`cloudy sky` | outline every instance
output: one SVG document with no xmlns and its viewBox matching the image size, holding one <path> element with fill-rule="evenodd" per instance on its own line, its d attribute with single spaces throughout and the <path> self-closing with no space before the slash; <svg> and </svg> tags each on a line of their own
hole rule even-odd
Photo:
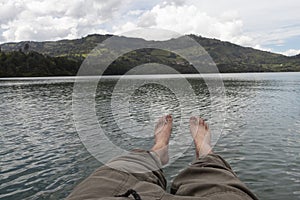
<svg viewBox="0 0 300 200">
<path fill-rule="evenodd" d="M 107 33 L 118 34 L 139 28 L 161 28 L 174 31 L 183 34 L 187 34 L 191 33 L 203 36 L 232 42 L 240 45 L 252 47 L 269 51 L 282 53 L 286 55 L 300 54 L 300 0 L 254 0 L 250 1 L 240 0 L 168 0 L 164 1 L 154 0 L 74 0 L 70 1 L 52 0 L 0 0 L 0 43 L 27 40 L 33 40 L 37 41 L 80 38 L 89 34 L 97 33 L 102 34 Z"/>
</svg>

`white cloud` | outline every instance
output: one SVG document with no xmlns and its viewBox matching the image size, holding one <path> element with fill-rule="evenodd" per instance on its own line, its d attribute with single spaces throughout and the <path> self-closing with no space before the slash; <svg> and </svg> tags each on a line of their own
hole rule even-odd
<svg viewBox="0 0 300 200">
<path fill-rule="evenodd" d="M 138 16 L 142 14 L 144 11 L 145 10 L 132 10 L 128 12 L 128 15 L 134 16 Z"/>
<path fill-rule="evenodd" d="M 167 29 L 184 34 L 192 33 L 206 37 L 215 38 L 231 42 L 245 46 L 255 47 L 263 50 L 274 51 L 279 47 L 287 49 L 286 54 L 291 54 L 294 47 L 285 46 L 287 40 L 300 35 L 300 14 L 299 16 L 300 4 L 298 0 L 273 0 L 271 4 L 269 0 L 255 0 L 251 1 L 229 0 L 155 0 L 151 1 L 145 0 L 108 0 L 75 0 L 71 1 L 49 0 L 0 0 L 0 43 L 11 41 L 30 40 L 54 40 L 68 38 L 76 38 L 93 33 L 120 33 L 141 27 L 150 27 Z M 264 49 L 267 45 L 268 49 Z"/>
<path fill-rule="evenodd" d="M 202 0 L 187 0 L 185 4 L 195 5 L 199 10 L 201 12 L 205 11 L 209 16 L 216 16 L 220 13 L 230 10 L 237 12 L 240 20 L 243 22 L 243 34 L 253 39 L 248 46 L 255 46 L 258 44 L 262 46 L 275 46 L 271 49 L 276 49 L 275 45 L 285 45 L 286 40 L 292 37 L 296 37 L 300 35 L 300 23 L 299 25 L 300 17 L 299 13 L 300 7 L 300 2 L 297 0 L 273 0 L 270 4 L 270 0 L 255 0 L 251 1 L 229 0 L 212 0 L 208 1 Z"/>
<path fill-rule="evenodd" d="M 7 21 L 12 20 L 22 9 L 20 5 L 17 2 L 7 1 L 7 3 L 5 2 L 0 2 L 0 22 L 1 24 L 6 22 Z"/>
<path fill-rule="evenodd" d="M 113 26 L 113 28 L 112 28 L 114 32 L 114 34 L 118 34 L 116 35 L 120 34 L 133 30 L 138 29 L 138 27 L 135 23 L 129 22 L 126 23 L 121 26 L 122 27 L 117 26 Z"/>
<path fill-rule="evenodd" d="M 171 30 L 177 32 L 181 34 L 194 34 L 201 35 L 205 37 L 216 38 L 227 41 L 230 41 L 241 45 L 254 46 L 252 38 L 244 33 L 243 28 L 243 21 L 239 17 L 237 12 L 233 11 L 228 11 L 224 12 L 217 16 L 213 16 L 209 15 L 205 12 L 201 12 L 196 6 L 192 5 L 179 5 L 171 3 L 172 4 L 166 4 L 158 5 L 140 15 L 137 20 L 128 22 L 122 25 L 113 27 L 116 33 L 125 32 L 137 28 L 159 28 Z"/>
<path fill-rule="evenodd" d="M 110 20 L 116 15 L 118 15 L 118 9 L 124 5 L 117 0 L 103 1 L 97 1 L 89 0 L 85 1 L 81 0 L 68 1 L 50 0 L 39 1 L 37 0 L 25 0 L 21 1 L 17 0 L 4 1 L 0 0 L 0 21 L 1 25 L 0 28 L 1 42 L 10 41 L 33 40 L 54 40 L 68 38 L 76 38 L 93 33 L 106 33 L 109 31 L 103 29 L 101 25 Z M 122 3 L 130 2 L 132 0 L 126 0 Z"/>
<path fill-rule="evenodd" d="M 288 56 L 292 56 L 300 54 L 300 49 L 289 49 L 289 50 L 282 52 L 278 52 L 278 53 Z"/>
<path fill-rule="evenodd" d="M 192 33 L 206 37 L 215 38 L 246 46 L 257 48 L 266 51 L 276 51 L 277 47 L 286 45 L 286 40 L 300 35 L 300 26 L 299 22 L 300 18 L 299 12 L 300 8 L 300 3 L 295 0 L 288 0 L 284 1 L 276 0 L 272 1 L 272 4 L 266 0 L 243 1 L 237 0 L 224 1 L 222 0 L 212 0 L 208 1 L 200 0 L 195 0 L 177 1 L 167 0 L 138 15 L 138 19 L 131 19 L 125 23 L 113 26 L 116 32 L 128 31 L 130 28 L 145 27 L 152 27 L 172 30 L 184 34 Z M 284 48 L 290 48 L 287 46 Z"/>
<path fill-rule="evenodd" d="M 264 51 L 271 52 L 271 49 L 269 48 L 265 48 L 258 44 L 259 45 L 255 45 L 253 48 Z"/>
</svg>

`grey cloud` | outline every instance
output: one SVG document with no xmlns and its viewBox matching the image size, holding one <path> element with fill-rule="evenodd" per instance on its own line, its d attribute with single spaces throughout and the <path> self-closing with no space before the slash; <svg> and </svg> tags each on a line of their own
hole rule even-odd
<svg viewBox="0 0 300 200">
<path fill-rule="evenodd" d="M 15 3 L 10 2 L 7 4 L 3 4 L 5 3 L 0 4 L 0 20 L 1 26 L 4 23 L 13 19 L 24 9 L 23 6 Z"/>
</svg>

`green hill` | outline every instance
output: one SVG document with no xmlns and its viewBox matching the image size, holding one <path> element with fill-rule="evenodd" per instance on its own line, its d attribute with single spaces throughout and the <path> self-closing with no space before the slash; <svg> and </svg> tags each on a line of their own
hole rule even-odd
<svg viewBox="0 0 300 200">
<path fill-rule="evenodd" d="M 15 43 L 9 43 L 1 44 L 0 61 L 0 77 L 33 76 L 52 76 L 75 75 L 85 57 L 100 43 L 113 35 L 102 35 L 94 34 L 80 39 L 70 40 L 51 41 L 41 42 L 26 41 Z M 210 54 L 217 66 L 220 72 L 224 73 L 231 72 L 272 72 L 295 71 L 300 71 L 300 55 L 291 57 L 273 53 L 262 51 L 247 47 L 244 47 L 227 42 L 214 39 L 210 39 L 194 35 L 189 35 L 195 40 Z M 141 49 L 124 55 L 111 64 L 105 74 L 122 74 L 135 66 L 145 63 L 154 62 L 168 65 L 173 67 L 182 73 L 194 73 L 195 71 L 186 60 L 171 52 L 155 49 Z M 137 42 L 146 42 L 143 39 L 129 38 Z M 150 43 L 156 43 L 159 41 L 147 41 Z M 186 51 L 190 51 L 188 48 Z"/>
<path fill-rule="evenodd" d="M 68 76 L 76 74 L 80 66 L 81 62 L 75 59 L 68 57 L 52 57 L 48 56 L 32 51 L 28 53 L 21 52 L 17 51 L 3 53 L 5 52 L 0 53 L 0 77 L 22 77 L 45 76 L 58 76 L 56 75 L 64 76 Z"/>
<path fill-rule="evenodd" d="M 197 36 L 192 36 L 196 41 L 202 45 L 214 60 L 218 67 L 221 72 L 265 72 L 296 71 L 300 71 L 300 56 L 290 57 L 279 54 L 272 53 L 270 52 L 262 51 L 247 47 L 244 47 L 227 42 L 223 42 L 219 40 L 213 39 L 209 39 Z"/>
</svg>

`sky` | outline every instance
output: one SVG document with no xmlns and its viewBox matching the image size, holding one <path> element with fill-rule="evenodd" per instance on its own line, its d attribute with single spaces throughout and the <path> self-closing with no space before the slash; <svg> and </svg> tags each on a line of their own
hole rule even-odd
<svg viewBox="0 0 300 200">
<path fill-rule="evenodd" d="M 210 38 L 214 38 L 253 48 L 279 53 L 290 56 L 300 54 L 300 1 L 296 0 L 254 0 L 250 1 L 240 0 L 170 0 L 163 1 L 155 0 L 74 0 L 70 1 L 52 0 L 0 0 L 0 43 L 24 41 L 25 40 L 38 41 L 68 39 L 80 38 L 94 33 L 103 34 L 115 34 L 122 35 L 122 33 L 140 28 L 154 28 L 170 30 L 183 34 L 194 34 Z"/>
</svg>

